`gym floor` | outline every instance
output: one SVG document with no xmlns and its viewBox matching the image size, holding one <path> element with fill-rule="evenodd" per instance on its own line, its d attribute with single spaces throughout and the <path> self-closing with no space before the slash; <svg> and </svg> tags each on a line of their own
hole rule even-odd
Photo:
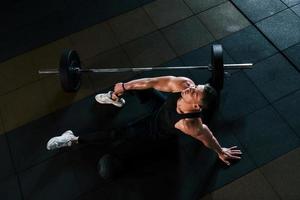
<svg viewBox="0 0 300 200">
<path fill-rule="evenodd" d="M 123 199 L 182 199 L 186 200 L 269 199 L 293 200 L 300 199 L 300 120 L 299 116 L 300 86 L 300 0 L 126 0 L 55 0 L 46 2 L 35 0 L 4 1 L 0 14 L 1 27 L 0 32 L 0 159 L 0 200 L 40 200 Z M 108 91 L 114 83 L 135 78 L 170 74 L 189 77 L 200 84 L 210 77 L 209 71 L 195 70 L 154 71 L 145 73 L 107 74 L 84 75 L 81 90 L 73 94 L 63 93 L 57 76 L 42 76 L 37 74 L 37 70 L 57 66 L 63 48 L 70 48 L 78 51 L 84 66 L 89 67 L 120 67 L 162 65 L 176 66 L 181 65 L 207 65 L 210 61 L 210 45 L 218 42 L 223 45 L 225 63 L 251 62 L 255 64 L 252 70 L 234 71 L 226 78 L 219 109 L 209 126 L 223 146 L 236 145 L 244 152 L 242 160 L 226 168 L 217 159 L 214 153 L 206 149 L 198 142 L 184 135 L 169 143 L 159 152 L 154 151 L 136 159 L 130 168 L 115 180 L 105 181 L 98 176 L 96 167 L 98 159 L 107 151 L 105 146 L 97 144 L 49 152 L 45 147 L 48 139 L 69 129 L 80 135 L 99 130 L 107 130 L 147 116 L 152 108 L 141 104 L 132 96 L 126 96 L 127 104 L 121 109 L 107 105 L 97 105 L 94 100 L 94 94 Z"/>
</svg>

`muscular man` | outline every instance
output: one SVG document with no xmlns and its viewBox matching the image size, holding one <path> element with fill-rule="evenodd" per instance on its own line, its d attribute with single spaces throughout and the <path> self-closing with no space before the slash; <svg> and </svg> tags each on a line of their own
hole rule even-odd
<svg viewBox="0 0 300 200">
<path fill-rule="evenodd" d="M 97 101 L 102 104 L 106 103 L 115 105 L 121 107 L 126 103 L 121 97 L 126 91 L 138 91 L 146 90 L 151 91 L 157 94 L 157 91 L 166 92 L 171 94 L 166 98 L 161 97 L 161 95 L 153 95 L 153 98 L 160 99 L 158 108 L 152 115 L 151 120 L 146 120 L 148 124 L 144 126 L 137 126 L 133 125 L 133 127 L 149 127 L 150 123 L 151 128 L 140 130 L 137 128 L 135 129 L 136 135 L 144 133 L 140 132 L 150 131 L 155 137 L 178 134 L 186 134 L 200 141 L 208 148 L 212 149 L 225 164 L 230 165 L 230 160 L 235 159 L 240 159 L 241 151 L 235 146 L 229 148 L 221 147 L 218 141 L 214 136 L 210 129 L 202 122 L 202 110 L 210 107 L 216 98 L 217 94 L 213 87 L 208 84 L 202 85 L 197 85 L 190 79 L 185 77 L 166 76 L 147 78 L 133 80 L 125 83 L 119 83 L 115 84 L 114 91 L 103 94 L 99 94 L 95 97 Z M 52 138 L 48 141 L 47 148 L 50 150 L 73 145 L 81 142 L 82 135 L 77 137 L 73 135 L 72 131 L 68 131 L 60 136 Z M 126 128 L 121 130 L 126 132 Z M 128 129 L 132 128 L 130 125 Z"/>
</svg>

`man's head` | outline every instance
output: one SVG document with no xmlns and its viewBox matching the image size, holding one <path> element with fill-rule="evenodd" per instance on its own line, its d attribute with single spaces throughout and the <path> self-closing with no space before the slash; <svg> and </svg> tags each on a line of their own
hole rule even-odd
<svg viewBox="0 0 300 200">
<path fill-rule="evenodd" d="M 213 105 L 216 102 L 217 98 L 217 91 L 209 84 L 205 84 L 204 86 L 203 95 L 202 99 L 201 99 L 203 107 L 206 108 L 210 108 L 212 104 Z"/>
<path fill-rule="evenodd" d="M 206 85 L 200 85 L 192 86 L 182 91 L 181 94 L 182 98 L 186 103 L 194 105 L 195 109 L 200 108 L 207 108 L 215 102 L 217 97 L 217 93 L 215 89 L 208 84 L 204 84 Z"/>
</svg>

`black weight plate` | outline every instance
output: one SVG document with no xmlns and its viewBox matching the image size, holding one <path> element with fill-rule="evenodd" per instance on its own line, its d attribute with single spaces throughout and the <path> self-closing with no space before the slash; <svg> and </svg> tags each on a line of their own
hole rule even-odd
<svg viewBox="0 0 300 200">
<path fill-rule="evenodd" d="M 223 55 L 223 50 L 222 45 L 218 44 L 214 44 L 211 48 L 211 57 L 212 77 L 211 79 L 212 83 L 211 83 L 214 88 L 219 92 L 222 90 L 224 82 L 224 74 Z"/>
<path fill-rule="evenodd" d="M 81 83 L 81 73 L 77 72 L 74 68 L 80 68 L 81 70 L 81 64 L 79 56 L 75 50 L 65 49 L 61 57 L 60 62 L 59 68 L 61 84 L 62 87 L 65 92 L 75 92 L 79 90 Z"/>
</svg>

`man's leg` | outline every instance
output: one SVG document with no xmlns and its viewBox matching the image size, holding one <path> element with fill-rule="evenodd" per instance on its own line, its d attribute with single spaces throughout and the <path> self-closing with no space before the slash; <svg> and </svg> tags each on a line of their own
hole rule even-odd
<svg viewBox="0 0 300 200">
<path fill-rule="evenodd" d="M 108 143 L 114 141 L 115 137 L 115 132 L 113 131 L 97 131 L 88 133 L 84 133 L 79 135 L 70 130 L 69 130 L 58 136 L 56 136 L 50 139 L 47 143 L 47 149 L 49 150 L 53 150 L 65 147 L 70 147 L 79 144 L 99 144 Z"/>
<path fill-rule="evenodd" d="M 143 139 L 147 139 L 151 138 L 151 131 L 150 122 L 148 117 L 133 123 L 131 123 L 123 127 L 109 131 L 103 131 L 101 130 L 93 132 L 88 133 L 74 134 L 73 131 L 69 130 L 65 132 L 59 136 L 56 136 L 50 139 L 47 144 L 47 149 L 50 150 L 58 149 L 64 147 L 70 147 L 77 144 L 97 144 L 110 143 L 119 140 Z"/>
<path fill-rule="evenodd" d="M 152 107 L 153 105 L 153 110 L 156 110 L 160 108 L 163 104 L 167 98 L 166 95 L 161 92 L 154 89 L 148 89 L 146 90 L 138 90 L 130 91 L 129 93 L 136 96 L 141 104 L 150 104 Z"/>
<path fill-rule="evenodd" d="M 149 102 L 155 102 L 155 105 L 160 105 L 165 101 L 166 97 L 165 95 L 158 91 L 154 89 L 148 89 L 146 90 L 134 90 L 128 91 L 128 94 L 136 96 L 139 99 L 140 103 L 145 104 Z M 96 95 L 95 98 L 96 101 L 101 104 L 112 104 L 118 107 L 122 107 L 125 103 L 125 101 L 121 96 L 117 97 L 114 93 L 113 91 L 110 91 L 106 93 L 101 93 Z"/>
<path fill-rule="evenodd" d="M 154 100 L 158 102 L 164 102 L 166 98 L 164 94 L 161 93 L 161 92 L 154 89 L 149 89 L 145 90 L 138 90 L 130 91 L 133 95 L 137 96 L 140 102 L 142 103 L 146 103 L 150 101 L 150 100 Z"/>
</svg>

